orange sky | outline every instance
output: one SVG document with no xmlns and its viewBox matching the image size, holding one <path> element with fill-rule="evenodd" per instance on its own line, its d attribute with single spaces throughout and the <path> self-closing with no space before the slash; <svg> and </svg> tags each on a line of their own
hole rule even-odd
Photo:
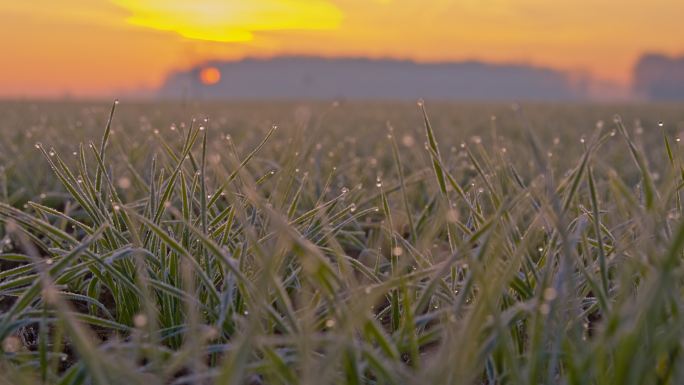
<svg viewBox="0 0 684 385">
<path fill-rule="evenodd" d="M 683 54 L 684 1 L 677 0 L 242 0 L 29 0 L 0 2 L 0 97 L 111 96 L 123 90 L 156 87 L 170 70 L 186 68 L 208 59 L 297 54 L 409 58 L 421 61 L 476 59 L 499 62 L 530 63 L 574 71 L 587 71 L 597 78 L 628 84 L 635 60 L 644 51 Z"/>
</svg>

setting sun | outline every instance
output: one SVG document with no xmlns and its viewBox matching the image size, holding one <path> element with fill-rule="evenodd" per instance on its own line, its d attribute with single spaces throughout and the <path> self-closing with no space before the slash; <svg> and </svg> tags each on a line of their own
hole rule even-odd
<svg viewBox="0 0 684 385">
<path fill-rule="evenodd" d="M 206 67 L 201 70 L 199 75 L 201 83 L 205 85 L 214 85 L 220 82 L 221 78 L 221 74 L 220 70 L 215 67 Z"/>
</svg>

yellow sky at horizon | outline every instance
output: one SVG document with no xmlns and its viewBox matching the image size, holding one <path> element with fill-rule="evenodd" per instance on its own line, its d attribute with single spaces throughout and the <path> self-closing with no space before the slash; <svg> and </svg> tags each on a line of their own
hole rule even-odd
<svg viewBox="0 0 684 385">
<path fill-rule="evenodd" d="M 199 62 L 214 59 L 237 59 L 247 56 L 267 57 L 284 54 L 385 57 L 430 61 L 476 59 L 485 61 L 527 63 L 570 71 L 585 71 L 600 79 L 627 84 L 635 61 L 642 52 L 684 53 L 679 36 L 684 36 L 684 24 L 679 19 L 684 13 L 684 2 L 677 0 L 622 0 L 330 0 L 59 0 L 31 0 L 27 2 L 0 2 L 0 48 L 3 58 L 0 62 L 0 96 L 53 97 L 68 93 L 77 96 L 110 96 L 123 90 L 156 87 L 170 70 L 187 68 Z"/>
</svg>

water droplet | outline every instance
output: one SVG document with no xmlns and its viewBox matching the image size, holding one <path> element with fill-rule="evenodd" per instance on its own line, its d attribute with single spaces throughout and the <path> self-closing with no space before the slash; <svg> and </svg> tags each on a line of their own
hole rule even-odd
<svg viewBox="0 0 684 385">
<path fill-rule="evenodd" d="M 413 136 L 407 134 L 402 137 L 402 144 L 407 147 L 411 147 L 415 144 L 415 140 Z"/>
<path fill-rule="evenodd" d="M 273 124 L 272 127 L 273 130 L 276 130 L 280 127 L 276 124 Z"/>
<path fill-rule="evenodd" d="M 403 254 L 403 248 L 402 248 L 398 246 L 392 249 L 392 255 L 399 257 L 400 256 Z"/>
<path fill-rule="evenodd" d="M 675 140 L 676 142 L 680 142 L 682 140 L 680 138 L 676 138 Z"/>
<path fill-rule="evenodd" d="M 336 323 L 335 320 L 331 319 L 327 319 L 325 323 L 326 328 L 330 328 L 334 327 Z"/>
<path fill-rule="evenodd" d="M 382 186 L 382 181 L 380 176 L 377 176 L 376 179 L 376 187 L 381 188 Z"/>
<path fill-rule="evenodd" d="M 585 143 L 585 139 L 583 135 L 580 139 L 580 143 Z"/>
<path fill-rule="evenodd" d="M 201 125 L 199 128 L 199 131 L 204 131 L 205 130 L 205 126 Z"/>
<path fill-rule="evenodd" d="M 114 104 L 117 105 L 120 103 L 119 99 L 115 99 Z"/>
<path fill-rule="evenodd" d="M 15 353 L 17 352 L 21 349 L 22 345 L 22 341 L 17 336 L 13 336 L 13 335 L 6 338 L 2 341 L 2 349 L 6 352 L 11 353 Z"/>
<path fill-rule="evenodd" d="M 662 122 L 658 122 L 658 126 L 661 127 L 665 126 L 664 125 L 664 123 Z"/>
<path fill-rule="evenodd" d="M 346 187 L 343 187 L 341 190 L 341 194 L 344 195 L 348 193 L 349 191 L 350 190 Z"/>
<path fill-rule="evenodd" d="M 159 130 L 158 129 L 154 129 L 153 132 L 156 136 L 157 135 L 159 134 Z"/>
<path fill-rule="evenodd" d="M 136 328 L 142 328 L 146 326 L 147 324 L 147 316 L 143 314 L 136 314 L 133 319 L 133 323 Z"/>
<path fill-rule="evenodd" d="M 544 290 L 543 295 L 544 300 L 549 301 L 551 301 L 557 298 L 557 291 L 553 288 L 549 287 Z"/>
<path fill-rule="evenodd" d="M 55 262 L 54 261 L 52 258 L 47 258 L 45 261 L 45 264 L 50 265 L 51 265 Z"/>
<path fill-rule="evenodd" d="M 356 211 L 357 210 L 357 206 L 353 203 L 349 206 L 350 213 L 351 211 L 352 213 Z"/>
<path fill-rule="evenodd" d="M 417 102 L 417 104 L 419 107 L 423 107 L 425 103 L 423 99 L 419 99 Z"/>
<path fill-rule="evenodd" d="M 50 149 L 49 154 L 51 157 L 55 156 L 56 152 L 55 154 L 55 151 L 51 150 Z"/>
<path fill-rule="evenodd" d="M 116 211 L 120 211 L 121 207 L 119 205 L 115 204 L 114 206 L 113 204 L 113 210 Z"/>
</svg>

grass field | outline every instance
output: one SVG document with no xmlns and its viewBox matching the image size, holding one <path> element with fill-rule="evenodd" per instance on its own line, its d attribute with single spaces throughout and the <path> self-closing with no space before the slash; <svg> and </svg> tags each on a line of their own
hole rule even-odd
<svg viewBox="0 0 684 385">
<path fill-rule="evenodd" d="M 2 102 L 0 110 L 0 384 L 684 384 L 684 225 L 680 224 L 681 204 L 684 109 L 681 105 L 606 106 L 531 104 L 527 105 L 368 103 L 117 104 L 90 103 Z"/>
</svg>

